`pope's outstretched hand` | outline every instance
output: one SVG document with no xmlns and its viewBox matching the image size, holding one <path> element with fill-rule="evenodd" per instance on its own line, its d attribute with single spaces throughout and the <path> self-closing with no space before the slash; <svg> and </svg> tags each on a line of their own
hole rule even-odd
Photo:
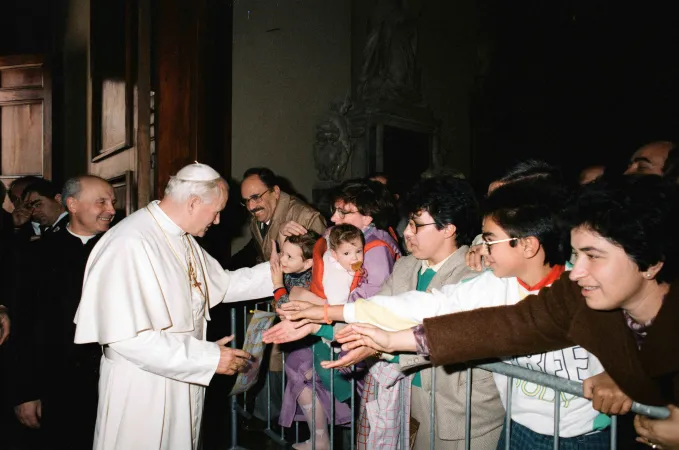
<svg viewBox="0 0 679 450">
<path fill-rule="evenodd" d="M 234 336 L 227 336 L 216 342 L 219 346 L 220 352 L 220 357 L 216 372 L 217 374 L 228 375 L 233 375 L 246 369 L 251 362 L 252 357 L 249 353 L 239 349 L 235 349 L 227 346 L 228 343 L 233 340 Z"/>
</svg>

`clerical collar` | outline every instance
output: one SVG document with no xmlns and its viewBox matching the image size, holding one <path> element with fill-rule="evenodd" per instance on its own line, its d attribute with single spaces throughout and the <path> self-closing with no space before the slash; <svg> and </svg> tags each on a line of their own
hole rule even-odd
<svg viewBox="0 0 679 450">
<path fill-rule="evenodd" d="M 70 224 L 69 222 L 66 227 L 67 231 L 73 236 L 79 239 L 80 239 L 83 244 L 87 244 L 88 241 L 97 236 L 95 235 L 86 236 L 77 234 L 71 231 Z"/>
<path fill-rule="evenodd" d="M 420 271 L 421 275 L 422 274 L 428 269 L 430 269 L 434 271 L 434 272 L 438 272 L 443 265 L 458 251 L 456 249 L 456 251 L 448 255 L 445 259 L 434 265 L 430 265 L 427 259 L 423 260 L 422 261 L 422 267 Z"/>
<path fill-rule="evenodd" d="M 174 236 L 182 236 L 187 234 L 159 207 L 160 200 L 156 200 L 151 202 L 148 206 L 149 210 L 158 222 L 162 229 L 168 233 Z"/>
</svg>

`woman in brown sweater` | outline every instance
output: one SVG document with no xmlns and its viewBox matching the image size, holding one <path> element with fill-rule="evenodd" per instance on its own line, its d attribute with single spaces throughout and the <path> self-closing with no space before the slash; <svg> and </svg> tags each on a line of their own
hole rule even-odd
<svg viewBox="0 0 679 450">
<path fill-rule="evenodd" d="M 639 416 L 634 420 L 639 440 L 653 448 L 679 449 L 679 375 L 679 198 L 676 186 L 655 176 L 629 177 L 596 182 L 583 189 L 564 214 L 571 227 L 571 244 L 576 258 L 573 269 L 550 287 L 512 306 L 481 309 L 427 319 L 423 325 L 409 330 L 391 333 L 363 325 L 352 325 L 337 336 L 347 350 L 364 345 L 385 352 L 416 352 L 430 356 L 434 365 L 451 364 L 485 358 L 535 353 L 580 345 L 598 357 L 608 373 L 624 392 L 637 402 L 655 405 L 669 405 L 671 416 L 664 420 L 653 420 Z"/>
</svg>

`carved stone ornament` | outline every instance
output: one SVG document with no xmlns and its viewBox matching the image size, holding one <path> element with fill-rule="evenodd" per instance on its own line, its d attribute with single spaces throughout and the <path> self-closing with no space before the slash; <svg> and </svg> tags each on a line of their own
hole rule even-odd
<svg viewBox="0 0 679 450">
<path fill-rule="evenodd" d="M 419 75 L 416 64 L 416 59 L 418 35 L 416 23 L 417 19 L 417 11 L 413 11 L 407 0 L 378 0 L 369 22 L 369 30 L 363 53 L 363 64 L 358 87 L 358 99 L 363 102 L 372 103 L 381 103 L 387 101 L 394 101 L 415 104 L 422 100 L 419 90 Z"/>
<path fill-rule="evenodd" d="M 352 135 L 352 126 L 346 115 L 353 104 L 348 96 L 342 105 L 332 105 L 329 112 L 324 115 L 315 127 L 315 138 L 313 146 L 313 153 L 315 166 L 319 180 L 337 182 L 342 181 L 345 172 L 355 145 L 355 140 Z"/>
</svg>

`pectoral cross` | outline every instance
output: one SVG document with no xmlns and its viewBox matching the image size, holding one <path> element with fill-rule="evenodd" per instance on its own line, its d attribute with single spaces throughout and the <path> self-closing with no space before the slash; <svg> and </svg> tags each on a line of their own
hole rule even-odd
<svg viewBox="0 0 679 450">
<path fill-rule="evenodd" d="M 189 272 L 190 280 L 192 283 L 192 287 L 196 288 L 202 292 L 201 287 L 202 284 L 197 279 L 196 273 L 192 262 L 189 262 Z"/>
</svg>

